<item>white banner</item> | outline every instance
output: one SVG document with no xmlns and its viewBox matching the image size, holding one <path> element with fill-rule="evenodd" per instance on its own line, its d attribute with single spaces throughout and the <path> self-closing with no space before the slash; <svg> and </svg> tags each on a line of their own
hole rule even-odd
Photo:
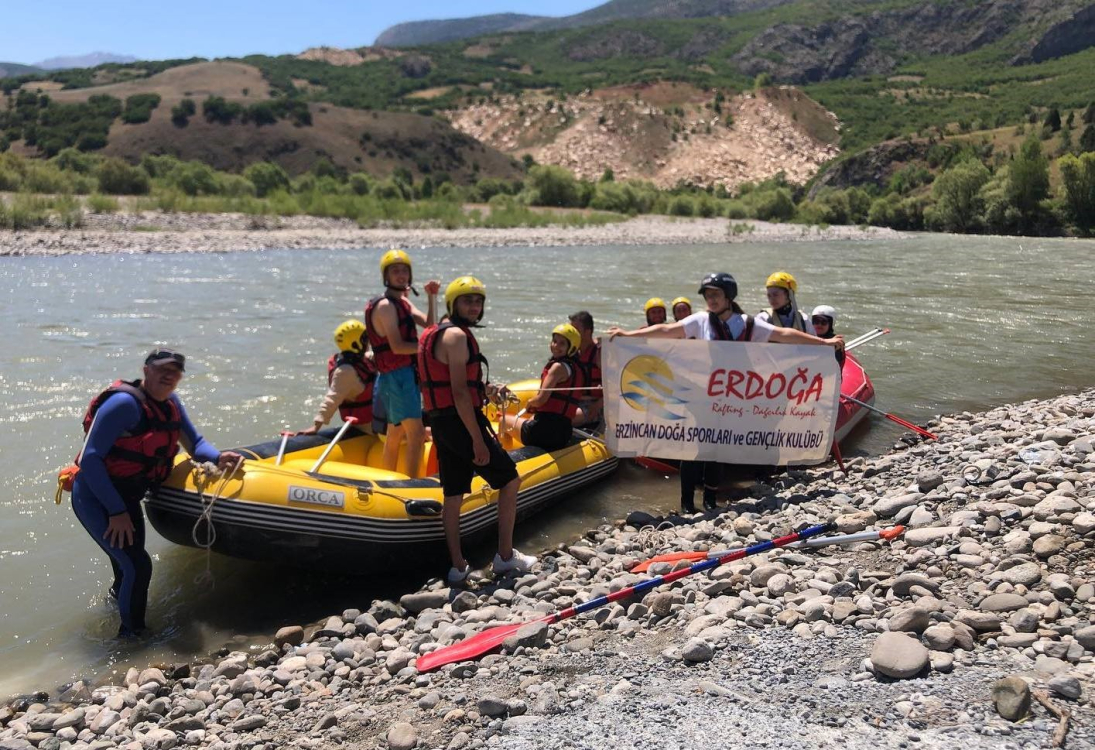
<svg viewBox="0 0 1095 750">
<path fill-rule="evenodd" d="M 831 348 L 815 346 L 618 337 L 602 345 L 607 447 L 616 455 L 770 465 L 811 464 L 826 461 L 831 449 L 840 396 L 839 369 Z"/>
</svg>

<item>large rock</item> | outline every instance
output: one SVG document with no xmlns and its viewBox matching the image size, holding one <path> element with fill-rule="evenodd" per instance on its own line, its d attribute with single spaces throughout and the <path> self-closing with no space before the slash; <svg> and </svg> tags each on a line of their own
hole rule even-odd
<svg viewBox="0 0 1095 750">
<path fill-rule="evenodd" d="M 710 643 L 697 637 L 688 641 L 681 652 L 683 659 L 691 663 L 698 663 L 710 661 L 713 657 L 713 649 Z"/>
<path fill-rule="evenodd" d="M 281 627 L 276 633 L 274 637 L 274 643 L 280 649 L 286 645 L 297 646 L 303 642 L 304 632 L 303 627 L 298 625 Z"/>
<path fill-rule="evenodd" d="M 888 632 L 880 635 L 872 648 L 871 660 L 877 672 L 896 679 L 907 679 L 922 673 L 930 665 L 930 653 L 918 640 L 903 633 Z"/>
<path fill-rule="evenodd" d="M 410 612 L 417 614 L 427 609 L 434 609 L 443 607 L 448 602 L 449 594 L 449 589 L 445 589 L 437 591 L 423 591 L 407 594 L 401 597 L 399 602 L 402 607 Z"/>
<path fill-rule="evenodd" d="M 905 542 L 913 547 L 925 546 L 938 543 L 950 539 L 959 533 L 961 527 L 953 526 L 945 527 L 934 527 L 911 529 L 906 532 L 904 536 Z"/>
<path fill-rule="evenodd" d="M 1095 652 L 1095 625 L 1091 625 L 1075 631 L 1074 636 L 1075 640 L 1084 648 L 1090 652 Z"/>
<path fill-rule="evenodd" d="M 1057 554 L 1063 550 L 1066 544 L 1066 540 L 1061 536 L 1054 534 L 1048 534 L 1037 539 L 1033 545 L 1033 550 L 1040 558 L 1045 559 Z"/>
<path fill-rule="evenodd" d="M 904 508 L 911 506 L 917 505 L 924 495 L 919 492 L 914 493 L 909 493 L 880 499 L 871 509 L 879 518 L 891 518 Z"/>
<path fill-rule="evenodd" d="M 997 712 L 1004 718 L 1010 721 L 1018 721 L 1026 716 L 1029 712 L 1031 701 L 1031 693 L 1029 685 L 1021 678 L 1017 676 L 1010 676 L 997 680 L 992 689 L 992 699 Z"/>
<path fill-rule="evenodd" d="M 890 631 L 922 633 L 930 624 L 929 613 L 925 610 L 919 607 L 910 607 L 894 614 L 889 621 L 889 625 Z"/>
<path fill-rule="evenodd" d="M 387 734 L 387 739 L 389 750 L 412 750 L 416 745 L 418 740 L 415 728 L 410 724 L 406 722 L 397 722 L 390 727 Z"/>
<path fill-rule="evenodd" d="M 926 493 L 944 484 L 946 480 L 941 472 L 934 470 L 926 470 L 917 475 L 917 485 L 920 492 Z"/>
<path fill-rule="evenodd" d="M 1028 587 L 1032 586 L 1040 581 L 1042 577 L 1042 572 L 1040 566 L 1036 563 L 1031 562 L 1020 564 L 998 573 L 997 574 L 1001 580 L 1014 584 L 1020 584 Z"/>
<path fill-rule="evenodd" d="M 988 595 L 979 605 L 980 609 L 985 612 L 1008 612 L 1018 610 L 1026 607 L 1029 603 L 1024 597 L 1017 594 L 1006 593 Z"/>
<path fill-rule="evenodd" d="M 977 632 L 990 632 L 999 630 L 1001 621 L 997 613 L 963 609 L 958 611 L 954 619 L 957 622 L 965 625 Z"/>
<path fill-rule="evenodd" d="M 929 627 L 924 630 L 922 637 L 925 644 L 932 650 L 941 652 L 950 650 L 954 647 L 956 640 L 956 635 L 954 629 L 950 625 L 941 623 Z"/>
<path fill-rule="evenodd" d="M 169 730 L 161 728 L 155 728 L 148 731 L 145 735 L 140 738 L 140 743 L 143 750 L 169 750 L 178 744 L 178 739 L 175 733 Z"/>
<path fill-rule="evenodd" d="M 533 622 L 523 626 L 513 635 L 506 638 L 502 644 L 507 651 L 512 651 L 521 646 L 528 648 L 540 648 L 546 643 L 548 632 L 548 625 L 543 622 Z"/>
</svg>

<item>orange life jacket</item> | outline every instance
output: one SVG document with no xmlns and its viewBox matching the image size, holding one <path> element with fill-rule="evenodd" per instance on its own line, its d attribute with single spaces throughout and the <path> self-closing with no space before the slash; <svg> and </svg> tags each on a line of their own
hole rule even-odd
<svg viewBox="0 0 1095 750">
<path fill-rule="evenodd" d="M 386 298 L 395 305 L 398 332 L 404 341 L 417 341 L 417 330 L 410 303 L 402 297 L 388 297 L 381 295 L 370 300 L 365 307 L 365 322 L 368 340 L 373 350 L 377 369 L 381 374 L 414 365 L 414 355 L 393 353 L 388 337 L 380 336 L 373 321 L 373 313 L 378 303 Z"/>
<path fill-rule="evenodd" d="M 480 408 L 486 403 L 486 390 L 483 378 L 483 365 L 487 362 L 480 350 L 477 341 L 469 328 L 448 320 L 426 330 L 419 343 L 418 356 L 418 372 L 424 409 L 429 413 L 451 410 L 455 408 L 455 402 L 448 364 L 440 361 L 436 356 L 434 350 L 437 341 L 444 331 L 453 328 L 458 328 L 464 332 L 467 339 L 468 357 L 466 363 L 466 386 L 472 393 L 473 407 Z"/>
</svg>

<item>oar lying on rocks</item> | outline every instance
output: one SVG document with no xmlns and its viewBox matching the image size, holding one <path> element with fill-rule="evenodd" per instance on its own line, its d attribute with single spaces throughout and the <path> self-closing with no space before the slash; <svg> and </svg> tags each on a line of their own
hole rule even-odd
<svg viewBox="0 0 1095 750">
<path fill-rule="evenodd" d="M 786 546 L 791 548 L 814 547 L 881 540 L 890 540 L 902 535 L 906 527 L 899 525 L 888 529 L 867 531 L 844 535 L 828 537 L 817 537 L 792 543 Z M 633 567 L 629 572 L 636 573 L 646 572 L 652 564 L 663 562 L 672 563 L 682 561 L 693 561 L 720 557 L 739 550 L 717 550 L 715 551 L 692 551 L 667 553 L 653 557 Z"/>
<path fill-rule="evenodd" d="M 896 423 L 924 437 L 934 440 L 938 439 L 936 435 L 909 422 L 891 413 L 888 413 L 870 404 L 857 399 L 853 397 L 841 394 L 840 398 L 856 404 L 862 407 L 879 414 L 887 419 Z"/>
<path fill-rule="evenodd" d="M 542 623 L 550 625 L 619 600 L 641 595 L 653 588 L 748 556 L 761 553 L 835 530 L 835 523 L 828 523 L 806 528 L 801 531 L 731 552 L 721 557 L 708 559 L 665 575 L 655 577 L 579 605 L 570 607 L 535 620 L 498 626 L 484 631 L 457 643 L 420 656 L 415 666 L 419 672 L 431 671 L 448 664 L 476 659 L 500 648 L 505 640 L 525 627 Z"/>
</svg>

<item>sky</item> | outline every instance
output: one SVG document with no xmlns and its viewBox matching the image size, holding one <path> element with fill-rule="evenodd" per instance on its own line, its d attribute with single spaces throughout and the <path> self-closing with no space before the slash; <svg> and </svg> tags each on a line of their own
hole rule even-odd
<svg viewBox="0 0 1095 750">
<path fill-rule="evenodd" d="M 555 0 L 549 4 L 527 0 L 403 0 L 399 3 L 370 0 L 191 0 L 180 2 L 157 0 L 43 0 L 39 2 L 7 2 L 0 25 L 0 61 L 30 64 L 55 56 L 79 55 L 100 51 L 131 55 L 144 59 L 241 56 L 254 53 L 272 54 L 296 53 L 313 46 L 359 47 L 370 44 L 386 27 L 406 21 L 462 17 L 504 12 L 564 16 L 600 5 L 605 0 Z"/>
</svg>

